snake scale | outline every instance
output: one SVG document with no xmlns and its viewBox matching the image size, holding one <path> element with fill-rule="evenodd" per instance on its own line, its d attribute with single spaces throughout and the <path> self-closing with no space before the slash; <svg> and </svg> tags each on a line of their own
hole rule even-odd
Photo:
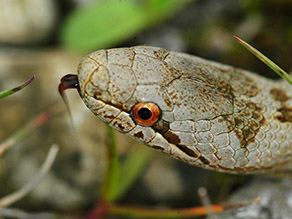
<svg viewBox="0 0 292 219">
<path fill-rule="evenodd" d="M 78 67 L 78 81 L 80 94 L 87 107 L 100 119 L 117 130 L 153 148 L 163 152 L 177 159 L 192 165 L 223 172 L 236 173 L 252 173 L 279 170 L 286 170 L 291 167 L 292 153 L 292 89 L 286 81 L 274 81 L 250 72 L 183 53 L 171 52 L 161 48 L 148 46 L 135 46 L 137 47 L 102 50 L 91 53 L 82 60 Z"/>
</svg>

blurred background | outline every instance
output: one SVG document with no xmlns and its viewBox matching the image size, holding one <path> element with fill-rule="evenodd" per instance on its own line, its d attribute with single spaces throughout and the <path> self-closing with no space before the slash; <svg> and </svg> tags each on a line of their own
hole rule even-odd
<svg viewBox="0 0 292 219">
<path fill-rule="evenodd" d="M 7 195 L 19 188 L 31 179 L 38 170 L 52 144 L 57 143 L 60 149 L 51 171 L 36 189 L 23 199 L 14 203 L 12 207 L 31 212 L 52 212 L 58 215 L 84 215 L 94 207 L 100 196 L 100 184 L 104 178 L 106 162 L 105 125 L 93 116 L 85 106 L 75 90 L 67 91 L 74 123 L 75 130 L 70 129 L 70 119 L 57 90 L 60 78 L 69 73 L 76 73 L 77 66 L 82 56 L 97 49 L 141 45 L 145 44 L 162 47 L 173 51 L 184 52 L 256 72 L 275 79 L 275 74 L 242 47 L 233 39 L 233 35 L 237 35 L 256 47 L 286 70 L 290 72 L 292 53 L 292 2 L 288 0 L 180 0 L 14 0 L 0 0 L 0 91 L 16 86 L 34 74 L 37 78 L 24 90 L 14 95 L 0 100 L 0 142 L 2 142 L 39 114 L 53 108 L 61 109 L 59 114 L 53 116 L 44 124 L 15 145 L 0 157 L 0 197 Z M 212 203 L 218 203 L 228 199 L 231 194 L 252 180 L 256 176 L 237 176 L 209 171 L 184 164 L 154 150 L 150 150 L 149 154 L 132 183 L 116 201 L 121 204 L 161 207 L 188 207 L 201 205 L 197 192 L 199 187 L 207 187 Z M 116 132 L 118 150 L 121 160 L 126 160 L 129 154 L 139 154 L 146 147 Z"/>
</svg>

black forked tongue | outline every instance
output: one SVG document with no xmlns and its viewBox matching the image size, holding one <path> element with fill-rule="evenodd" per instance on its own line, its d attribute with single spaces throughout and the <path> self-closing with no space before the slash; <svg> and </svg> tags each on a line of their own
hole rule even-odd
<svg viewBox="0 0 292 219">
<path fill-rule="evenodd" d="M 66 89 L 70 89 L 74 88 L 78 90 L 78 91 L 80 95 L 80 89 L 79 85 L 78 76 L 73 74 L 70 74 L 63 76 L 61 79 L 58 89 L 59 92 L 63 99 L 64 97 L 64 92 Z"/>
<path fill-rule="evenodd" d="M 73 121 L 72 116 L 68 102 L 68 101 L 65 95 L 64 96 L 64 91 L 68 89 L 72 89 L 73 88 L 78 90 L 79 95 L 81 95 L 80 93 L 80 89 L 79 85 L 78 76 L 73 74 L 69 74 L 62 77 L 60 83 L 58 87 L 59 94 L 60 94 L 66 106 L 67 110 L 68 110 L 72 125 L 73 127 Z M 73 128 L 74 130 L 74 127 Z"/>
</svg>

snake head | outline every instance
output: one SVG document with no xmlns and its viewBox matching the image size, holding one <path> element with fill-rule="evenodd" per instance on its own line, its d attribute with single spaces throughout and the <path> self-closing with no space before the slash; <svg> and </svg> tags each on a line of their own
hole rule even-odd
<svg viewBox="0 0 292 219">
<path fill-rule="evenodd" d="M 81 95 L 84 101 L 90 110 L 103 121 L 112 126 L 121 132 L 128 133 L 132 130 L 141 126 L 140 130 L 144 130 L 158 122 L 163 117 L 167 117 L 167 115 L 173 108 L 170 98 L 163 86 L 179 76 L 170 71 L 163 59 L 168 55 L 168 51 L 159 48 L 143 47 L 124 48 L 120 49 L 101 50 L 91 53 L 79 63 L 78 73 Z"/>
<path fill-rule="evenodd" d="M 260 140 L 256 135 L 263 136 L 260 128 L 265 125 L 264 113 L 266 108 L 257 98 L 260 90 L 257 85 L 262 78 L 253 76 L 248 72 L 185 54 L 168 51 L 160 48 L 147 46 L 138 46 L 137 47 L 103 50 L 96 51 L 83 58 L 78 67 L 78 76 L 69 76 L 61 82 L 61 88 L 78 86 L 80 95 L 87 106 L 94 114 L 104 122 L 119 131 L 147 145 L 189 164 L 215 170 L 238 173 L 245 172 L 261 171 L 263 167 L 255 164 L 255 160 L 260 152 L 254 149 Z M 271 162 L 267 162 L 263 168 L 273 168 Z"/>
<path fill-rule="evenodd" d="M 85 57 L 80 63 L 78 69 L 78 76 L 80 88 L 80 94 L 88 108 L 98 117 L 103 121 L 121 132 L 126 134 L 135 139 L 155 148 L 168 153 L 172 150 L 169 146 L 169 142 L 160 135 L 169 129 L 169 122 L 174 120 L 173 113 L 173 104 L 169 95 L 166 90 L 165 86 L 175 79 L 180 77 L 180 73 L 171 68 L 164 60 L 168 56 L 169 52 L 160 48 L 144 46 L 137 47 L 105 50 L 100 50 L 92 53 Z"/>
<path fill-rule="evenodd" d="M 213 84 L 224 84 L 223 79 L 218 82 L 211 65 L 207 66 L 199 59 L 190 60 L 189 56 L 182 56 L 177 58 L 177 54 L 160 48 L 147 46 L 136 46 L 138 47 L 104 50 L 100 50 L 87 55 L 80 63 L 78 69 L 78 77 L 81 97 L 90 110 L 103 121 L 116 129 L 145 144 L 193 165 L 204 166 L 205 158 L 200 158 L 200 152 L 194 147 L 198 142 L 195 137 L 195 121 L 212 119 L 221 114 L 231 114 L 233 107 L 229 100 Z"/>
</svg>

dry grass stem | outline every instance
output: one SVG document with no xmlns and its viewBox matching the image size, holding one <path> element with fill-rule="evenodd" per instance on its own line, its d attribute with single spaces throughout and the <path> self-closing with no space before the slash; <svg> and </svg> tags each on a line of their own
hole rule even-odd
<svg viewBox="0 0 292 219">
<path fill-rule="evenodd" d="M 29 134 L 34 131 L 38 128 L 43 125 L 47 122 L 53 117 L 65 111 L 61 105 L 54 105 L 54 106 L 43 112 L 38 115 L 31 120 L 23 127 L 16 131 L 8 138 L 4 141 L 0 143 L 0 156 L 2 156 L 5 151 L 6 151 L 14 145 L 19 142 L 25 137 Z"/>
<path fill-rule="evenodd" d="M 59 147 L 56 145 L 52 145 L 44 162 L 41 168 L 35 177 L 33 178 L 26 184 L 21 188 L 13 193 L 7 196 L 0 199 L 0 209 L 8 206 L 23 198 L 37 186 L 49 171 L 56 157 Z"/>
<path fill-rule="evenodd" d="M 10 208 L 3 208 L 5 209 L 0 209 L 0 216 L 2 216 L 6 218 L 10 218 L 27 219 L 53 219 L 57 218 L 56 215 L 48 213 L 28 213 L 18 209 Z"/>
</svg>

